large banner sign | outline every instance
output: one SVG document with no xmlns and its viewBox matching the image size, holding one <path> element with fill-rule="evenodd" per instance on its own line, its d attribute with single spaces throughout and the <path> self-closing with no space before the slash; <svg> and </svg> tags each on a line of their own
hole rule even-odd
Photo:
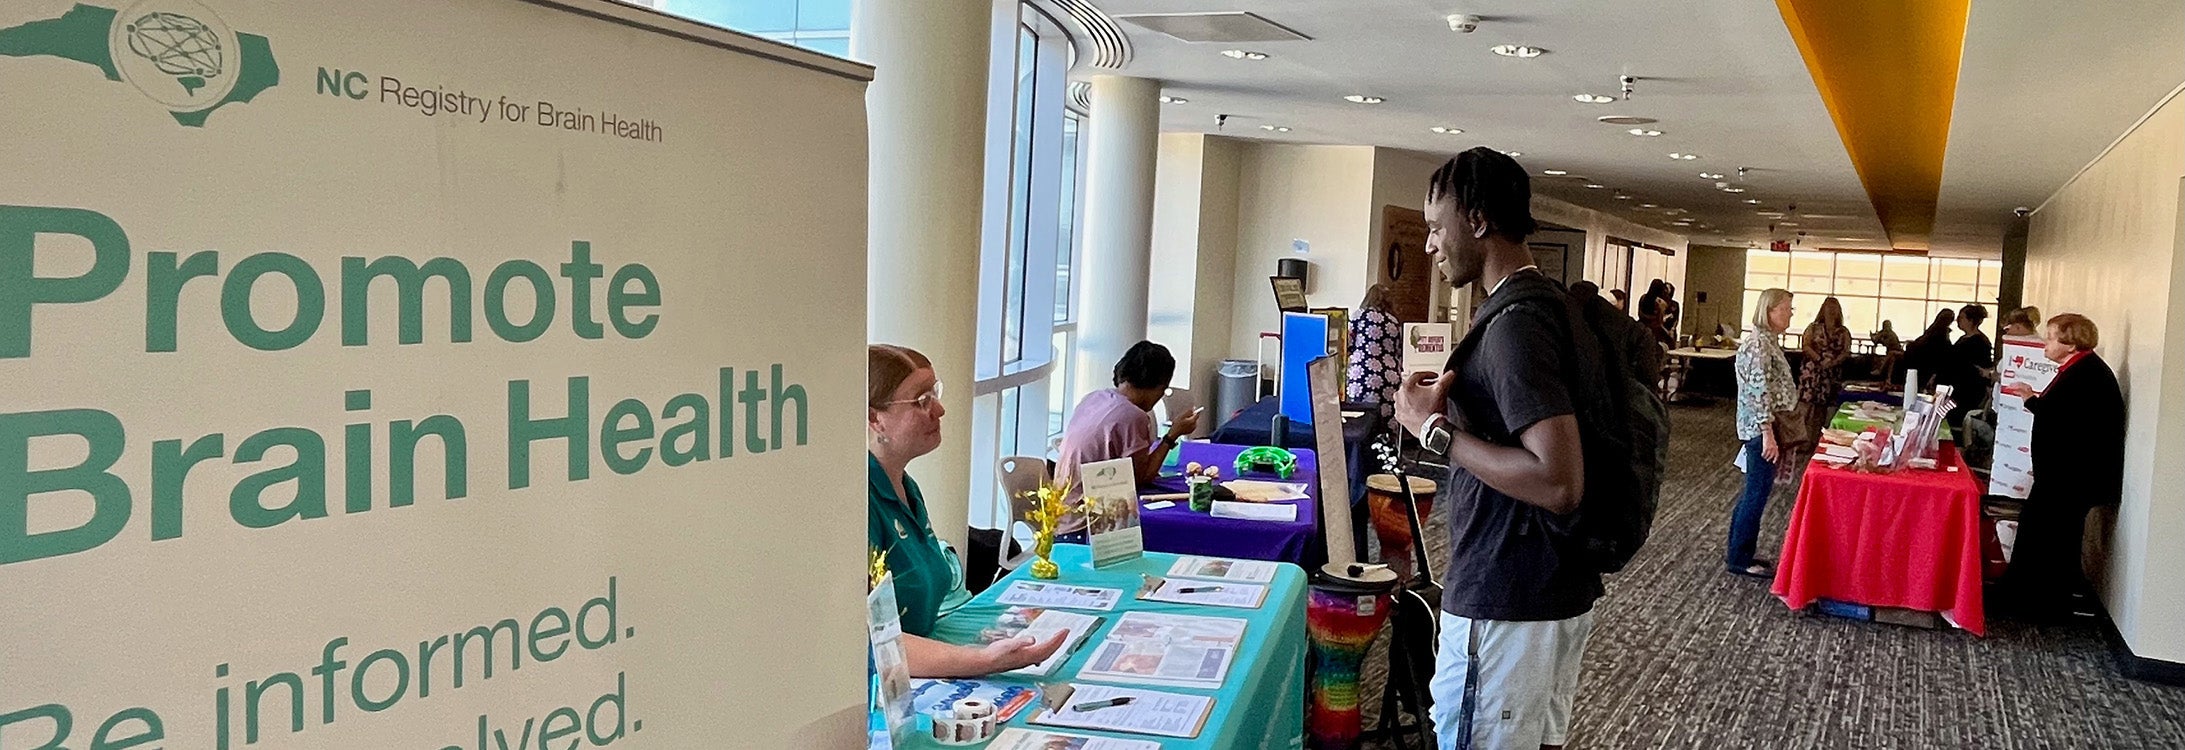
<svg viewBox="0 0 2185 750">
<path fill-rule="evenodd" d="M 863 444 L 866 68 L 602 0 L 10 0 L 0 13 L 0 427 L 0 749 L 13 750 L 328 748 L 383 750 L 819 747 L 862 741 L 865 690 Z"/>
<path fill-rule="evenodd" d="M 2048 360 L 2043 353 L 2044 341 L 2035 337 L 2007 337 L 2000 338 L 2001 353 L 1996 387 L 1991 399 L 1996 409 L 1997 427 L 1989 494 L 2020 499 L 2028 498 L 2034 479 L 2031 457 L 2031 435 L 2034 415 L 2025 408 L 2024 400 L 2001 392 L 2003 388 L 2014 383 L 2026 383 L 2038 390 L 2045 390 L 2058 372 L 2058 364 Z"/>
</svg>

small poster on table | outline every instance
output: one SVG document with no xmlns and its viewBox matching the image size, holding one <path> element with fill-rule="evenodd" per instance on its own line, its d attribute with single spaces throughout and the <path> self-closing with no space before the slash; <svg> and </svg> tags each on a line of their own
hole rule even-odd
<svg viewBox="0 0 2185 750">
<path fill-rule="evenodd" d="M 1141 558 L 1144 551 L 1143 532 L 1140 522 L 1135 472 L 1132 458 L 1119 458 L 1082 465 L 1079 472 L 1082 482 L 1088 531 L 1094 566 L 1099 568 Z"/>
<path fill-rule="evenodd" d="M 2006 336 L 2000 339 L 2001 358 L 1997 370 L 1997 386 L 1991 400 L 1996 414 L 1996 433 L 1989 494 L 2019 499 L 2028 498 L 2034 479 L 2030 452 L 2033 416 L 2020 398 L 2003 393 L 2003 388 L 2015 383 L 2026 383 L 2038 391 L 2045 390 L 2055 377 L 2059 366 L 2044 356 L 2044 342 L 2037 338 Z"/>
<path fill-rule="evenodd" d="M 910 674 L 901 641 L 900 611 L 891 574 L 882 578 L 868 595 L 868 625 L 877 693 L 875 702 L 884 718 L 889 738 L 894 745 L 902 745 L 909 732 L 913 729 L 910 699 L 911 693 Z"/>
<path fill-rule="evenodd" d="M 1403 326 L 1403 344 L 1401 367 L 1405 376 L 1418 372 L 1439 373 L 1443 371 L 1450 357 L 1451 348 L 1452 325 L 1448 323 L 1408 323 Z"/>
<path fill-rule="evenodd" d="M 1160 750 L 1159 742 L 1073 735 L 1017 728 L 1010 728 L 1003 731 L 989 746 L 989 750 Z"/>
</svg>

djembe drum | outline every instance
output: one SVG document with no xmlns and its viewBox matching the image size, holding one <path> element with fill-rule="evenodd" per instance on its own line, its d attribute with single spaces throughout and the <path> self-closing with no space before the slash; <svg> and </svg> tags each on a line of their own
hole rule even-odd
<svg viewBox="0 0 2185 750">
<path fill-rule="evenodd" d="M 1391 597 L 1400 580 L 1395 572 L 1384 568 L 1329 563 L 1315 576 L 1309 591 L 1307 626 L 1312 656 L 1312 671 L 1308 715 L 1308 747 L 1318 750 L 1351 750 L 1363 730 L 1360 709 L 1360 675 L 1365 655 L 1391 614 Z"/>
<path fill-rule="evenodd" d="M 1400 581 L 1408 580 L 1416 573 L 1412 546 L 1424 540 L 1414 540 L 1408 514 L 1403 503 L 1403 486 L 1393 474 L 1375 474 L 1367 477 L 1367 501 L 1371 524 L 1380 544 L 1380 557 L 1398 576 Z M 1429 516 L 1438 486 L 1434 481 L 1417 477 L 1408 477 L 1410 486 L 1418 502 L 1418 512 L 1422 519 Z"/>
</svg>

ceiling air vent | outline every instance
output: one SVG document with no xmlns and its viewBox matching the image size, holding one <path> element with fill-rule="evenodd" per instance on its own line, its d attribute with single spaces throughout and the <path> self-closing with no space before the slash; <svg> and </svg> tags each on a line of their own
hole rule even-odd
<svg viewBox="0 0 2185 750">
<path fill-rule="evenodd" d="M 1230 43 L 1310 40 L 1309 37 L 1250 12 L 1210 12 L 1202 13 L 1120 15 L 1118 19 L 1186 42 L 1199 43 Z"/>
</svg>

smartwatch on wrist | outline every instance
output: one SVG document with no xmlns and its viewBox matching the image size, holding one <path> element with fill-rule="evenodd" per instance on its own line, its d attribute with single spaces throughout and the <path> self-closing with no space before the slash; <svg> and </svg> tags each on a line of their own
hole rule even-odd
<svg viewBox="0 0 2185 750">
<path fill-rule="evenodd" d="M 1429 417 L 1420 435 L 1420 441 L 1423 448 L 1435 454 L 1446 455 L 1453 438 L 1450 422 L 1445 416 L 1437 414 Z"/>
</svg>

